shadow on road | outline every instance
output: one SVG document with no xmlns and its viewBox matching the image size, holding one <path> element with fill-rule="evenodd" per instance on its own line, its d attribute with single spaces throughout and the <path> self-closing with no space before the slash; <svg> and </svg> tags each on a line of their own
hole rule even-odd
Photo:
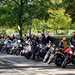
<svg viewBox="0 0 75 75">
<path fill-rule="evenodd" d="M 75 69 L 75 65 L 69 65 L 65 68 L 58 67 L 53 64 L 49 64 L 49 65 L 42 62 L 39 62 L 25 59 L 25 57 L 17 56 L 1 56 L 0 59 L 1 60 L 6 64 L 4 66 L 0 66 L 0 69 L 8 69 L 21 68 L 33 68 L 46 69 L 67 69 L 65 70 L 70 69 Z M 9 59 L 11 62 L 14 61 L 18 63 L 19 64 L 24 64 L 24 67 L 23 65 L 21 66 L 17 65 L 19 66 L 16 66 L 8 61 Z M 25 65 L 26 63 L 27 65 L 28 66 Z M 4 59 L 4 60 L 3 61 L 3 59 Z M 5 59 L 6 59 L 6 60 L 5 61 Z"/>
</svg>

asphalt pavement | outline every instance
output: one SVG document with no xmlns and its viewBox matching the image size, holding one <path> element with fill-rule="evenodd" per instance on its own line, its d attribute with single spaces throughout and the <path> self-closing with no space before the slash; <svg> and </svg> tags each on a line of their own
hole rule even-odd
<svg viewBox="0 0 75 75">
<path fill-rule="evenodd" d="M 48 64 L 41 62 L 29 60 L 28 61 L 25 57 L 21 56 L 9 55 L 1 54 L 0 57 L 0 75 L 75 75 L 75 66 L 73 65 L 68 65 L 65 69 L 59 68 L 61 67 L 56 67 L 55 64 L 51 63 L 52 64 Z"/>
</svg>

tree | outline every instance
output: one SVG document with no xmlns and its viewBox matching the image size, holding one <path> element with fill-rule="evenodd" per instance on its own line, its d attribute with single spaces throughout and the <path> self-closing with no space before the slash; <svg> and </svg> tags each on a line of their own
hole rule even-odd
<svg viewBox="0 0 75 75">
<path fill-rule="evenodd" d="M 9 11 L 7 10 L 7 14 L 8 12 L 10 17 L 8 18 L 11 19 L 11 16 L 13 18 L 15 23 L 19 24 L 18 25 L 19 32 L 20 36 L 21 39 L 22 37 L 22 30 L 23 20 L 22 16 L 23 18 L 23 9 L 25 1 L 26 0 L 21 0 L 17 1 L 19 0 L 12 0 L 14 1 L 10 0 L 6 1 L 8 0 L 2 0 L 1 3 L 2 4 L 3 4 L 1 8 L 4 8 L 4 11 L 6 9 L 4 7 L 6 4 L 7 9 L 9 9 L 10 10 L 10 14 Z M 6 16 L 6 14 L 4 13 L 5 14 L 1 13 Z M 13 23 L 13 19 L 12 22 L 10 21 L 12 23 Z M 16 9 L 18 10 L 15 10 Z M 2 15 L 1 14 L 1 16 L 2 16 Z M 6 18 L 5 17 L 5 19 L 6 19 Z M 16 22 L 15 21 L 16 19 Z M 4 23 L 5 23 L 5 22 L 4 21 Z"/>
<path fill-rule="evenodd" d="M 50 16 L 49 14 L 50 18 L 48 20 L 48 24 L 49 24 L 51 29 L 52 27 L 56 32 L 57 34 L 58 32 L 58 30 L 67 30 L 67 32 L 70 28 L 71 23 L 71 19 L 69 15 L 65 14 L 65 10 L 64 9 L 60 9 L 56 10 L 55 8 L 55 10 L 49 9 L 49 12 Z"/>
<path fill-rule="evenodd" d="M 18 25 L 19 32 L 21 37 L 22 37 L 22 28 L 23 24 L 26 24 L 24 23 L 26 20 L 27 19 L 30 25 L 30 35 L 31 33 L 32 19 L 35 18 L 41 19 L 45 19 L 45 21 L 48 17 L 48 12 L 47 12 L 49 4 L 48 2 L 50 1 L 44 0 L 46 1 L 42 0 L 37 0 L 39 1 L 35 0 L 12 0 L 14 1 L 10 0 L 6 1 L 8 0 L 1 0 L 2 7 L 6 6 L 4 5 L 9 6 L 6 8 L 11 8 L 9 10 L 11 11 L 10 16 L 12 16 L 12 18 L 16 20 L 16 22 Z"/>
<path fill-rule="evenodd" d="M 53 27 L 54 29 L 55 27 L 54 31 L 56 28 L 56 33 L 58 28 L 59 29 L 60 28 L 61 29 L 65 27 L 63 25 L 68 25 L 68 20 L 70 22 L 68 19 L 70 18 L 69 15 L 66 15 L 65 10 L 65 9 L 67 10 L 71 0 L 69 0 L 69 2 L 66 0 L 0 0 L 0 15 L 1 13 L 0 19 L 1 23 L 0 21 L 0 25 L 4 25 L 3 24 L 8 26 L 13 27 L 13 26 L 18 27 L 19 32 L 20 36 L 21 37 L 22 37 L 22 33 L 23 29 L 29 30 L 31 36 L 31 30 L 34 29 L 33 26 L 38 30 L 40 28 L 42 28 L 42 31 L 46 30 Z M 38 21 L 40 23 L 35 23 L 34 25 L 33 20 L 39 20 Z M 39 24 L 38 27 L 35 25 Z M 61 10 L 62 8 L 64 11 L 64 12 Z M 63 12 L 63 16 L 62 14 Z M 34 21 L 36 22 L 38 22 L 36 21 Z M 67 24 L 65 24 L 66 22 Z M 67 27 L 69 26 L 65 26 Z M 25 27 L 27 28 L 24 28 Z"/>
<path fill-rule="evenodd" d="M 69 14 L 71 16 L 72 20 L 72 22 L 75 22 L 75 0 L 64 0 L 63 3 L 63 7 L 65 8 L 66 12 L 65 13 Z"/>
</svg>

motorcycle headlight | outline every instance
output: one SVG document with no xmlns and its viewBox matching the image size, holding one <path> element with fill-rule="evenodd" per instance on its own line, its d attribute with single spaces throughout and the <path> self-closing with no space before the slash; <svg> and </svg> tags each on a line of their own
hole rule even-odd
<svg viewBox="0 0 75 75">
<path fill-rule="evenodd" d="M 21 52 L 24 53 L 26 51 L 24 50 Z"/>
<path fill-rule="evenodd" d="M 4 43 L 5 44 L 7 44 L 6 40 Z"/>
<path fill-rule="evenodd" d="M 72 45 L 69 47 L 74 48 L 74 46 Z"/>
<path fill-rule="evenodd" d="M 22 42 L 20 41 L 22 40 L 18 40 L 18 43 Z"/>
<path fill-rule="evenodd" d="M 71 54 L 73 54 L 73 52 L 71 51 L 68 52 Z"/>
<path fill-rule="evenodd" d="M 40 43 L 40 48 L 42 48 L 42 45 Z"/>
<path fill-rule="evenodd" d="M 25 42 L 28 43 L 28 41 Z"/>
<path fill-rule="evenodd" d="M 49 43 L 48 47 L 50 48 L 51 46 Z"/>
<path fill-rule="evenodd" d="M 22 47 L 21 43 L 20 46 L 21 47 Z"/>
<path fill-rule="evenodd" d="M 11 48 L 14 49 L 14 47 Z"/>
<path fill-rule="evenodd" d="M 53 46 L 51 49 L 54 50 Z"/>
</svg>

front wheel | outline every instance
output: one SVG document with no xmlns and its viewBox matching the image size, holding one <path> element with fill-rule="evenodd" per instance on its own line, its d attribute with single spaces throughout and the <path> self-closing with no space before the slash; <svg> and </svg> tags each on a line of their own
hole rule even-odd
<svg viewBox="0 0 75 75">
<path fill-rule="evenodd" d="M 50 64 L 52 61 L 53 63 L 54 58 L 54 54 L 51 54 L 47 63 Z"/>
<path fill-rule="evenodd" d="M 63 67 L 61 68 L 65 68 L 67 66 L 68 56 L 66 56 L 61 66 Z"/>
<path fill-rule="evenodd" d="M 64 56 L 63 56 L 59 54 L 55 56 L 55 62 L 56 66 L 60 67 L 64 59 Z"/>
</svg>

